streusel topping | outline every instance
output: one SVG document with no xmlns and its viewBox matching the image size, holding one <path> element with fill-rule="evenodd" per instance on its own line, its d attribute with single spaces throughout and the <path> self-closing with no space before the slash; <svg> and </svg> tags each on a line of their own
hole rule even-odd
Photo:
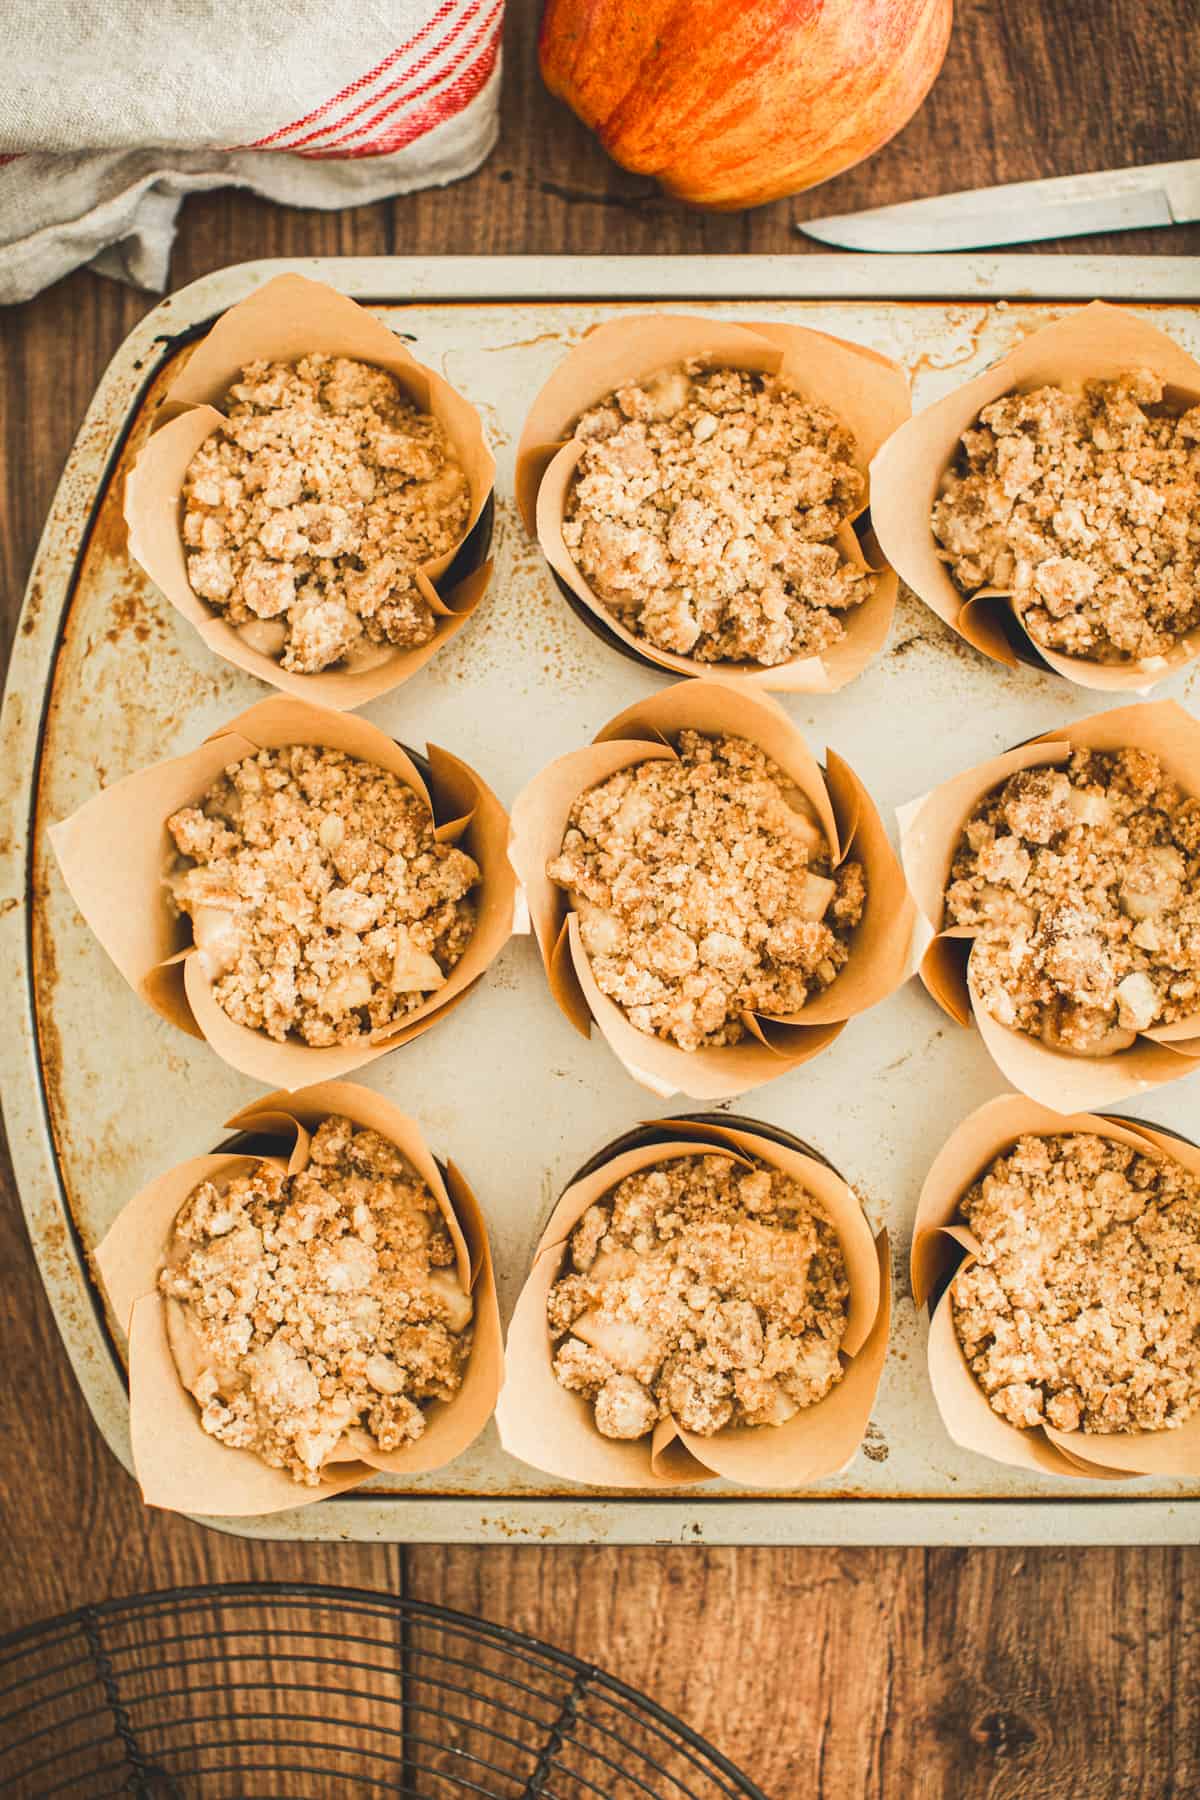
<svg viewBox="0 0 1200 1800">
<path fill-rule="evenodd" d="M 961 1212 L 981 1245 L 980 1259 L 956 1273 L 950 1288 L 954 1324 L 968 1362 L 996 1413 L 1020 1429 L 1049 1424 L 1057 1430 L 1112 1433 L 1165 1429 L 1181 1425 L 1200 1405 L 1200 1181 L 1176 1163 L 1091 1134 L 1020 1138 L 1011 1151 L 995 1160 L 962 1200 Z"/>
<path fill-rule="evenodd" d="M 377 1133 L 330 1115 L 313 1134 L 309 1167 L 291 1177 L 267 1162 L 221 1186 L 207 1180 L 192 1191 L 176 1219 L 159 1290 L 175 1309 L 170 1334 L 182 1377 L 199 1405 L 203 1429 L 230 1447 L 248 1449 L 301 1484 L 316 1485 L 334 1452 L 393 1451 L 423 1435 L 426 1402 L 458 1393 L 471 1350 L 472 1301 L 456 1273 L 454 1248 L 435 1196 L 398 1148 Z"/>
<path fill-rule="evenodd" d="M 1160 658 L 1200 623 L 1200 405 L 1181 412 L 1164 401 L 1163 383 L 1149 371 L 1137 369 L 1110 381 L 1088 381 L 1080 394 L 1054 385 L 1004 397 L 986 406 L 963 437 L 932 514 L 932 527 L 957 584 L 967 594 L 988 586 L 1012 592 L 1025 627 L 1036 644 L 1070 656 L 1109 663 Z"/>
<path fill-rule="evenodd" d="M 258 361 L 248 365 L 223 402 L 226 420 L 198 449 L 185 476 L 183 535 L 191 588 L 251 643 L 290 670 L 312 674 L 339 664 L 367 668 L 395 648 L 416 647 L 432 639 L 437 620 L 413 579 L 417 566 L 451 549 L 465 531 L 471 502 L 468 480 L 436 419 L 416 407 L 390 373 L 348 358 L 314 354 L 292 363 Z"/>
<path fill-rule="evenodd" d="M 807 400 L 775 377 L 693 364 L 621 389 L 581 417 L 574 432 L 584 447 L 567 502 L 563 541 L 596 594 L 627 628 L 655 646 L 707 662 L 748 661 L 770 666 L 825 650 L 845 636 L 842 614 L 869 598 L 876 580 L 850 563 L 833 540 L 838 529 L 859 507 L 866 484 L 854 461 L 857 449 L 853 436 L 828 408 Z"/>
<path fill-rule="evenodd" d="M 1154 755 L 1134 749 L 1105 753 L 1076 749 L 1066 765 L 1018 772 L 985 797 L 966 826 L 955 857 L 946 898 L 947 922 L 977 929 L 970 974 L 983 1003 L 999 1022 L 1039 1038 L 1055 1049 L 1083 1056 L 1105 1056 L 1131 1046 L 1138 1032 L 1200 1014 L 1200 799 L 1185 797 Z"/>
<path fill-rule="evenodd" d="M 556 1348 L 553 1367 L 561 1384 L 591 1402 L 598 1431 L 610 1438 L 640 1439 L 668 1414 L 689 1431 L 708 1436 L 728 1425 L 779 1425 L 824 1396 L 843 1376 L 839 1348 L 846 1328 L 849 1288 L 841 1246 L 816 1197 L 781 1172 L 712 1153 L 667 1160 L 628 1176 L 583 1214 L 569 1240 L 570 1269 L 548 1294 L 548 1323 Z"/>
<path fill-rule="evenodd" d="M 671 760 L 648 760 L 616 773 L 582 794 L 572 807 L 560 855 L 547 866 L 550 878 L 569 891 L 595 982 L 639 1030 L 671 1041 L 686 1050 L 735 1044 L 745 1036 L 744 1012 L 789 1016 L 833 982 L 848 958 L 850 937 L 866 906 L 863 866 L 851 860 L 832 871 L 830 846 L 807 801 L 760 748 L 743 739 L 684 730 Z"/>
<path fill-rule="evenodd" d="M 437 842 L 430 809 L 397 775 L 335 750 L 310 745 L 260 752 L 228 767 L 196 805 L 183 808 L 166 821 L 181 858 L 167 881 L 176 906 L 191 917 L 195 941 L 206 961 L 216 1001 L 232 1020 L 281 1041 L 294 1034 L 311 1046 L 352 1042 L 365 1033 L 399 1023 L 441 987 L 466 948 L 477 920 L 470 894 L 481 878 L 478 866 L 465 851 Z"/>
</svg>

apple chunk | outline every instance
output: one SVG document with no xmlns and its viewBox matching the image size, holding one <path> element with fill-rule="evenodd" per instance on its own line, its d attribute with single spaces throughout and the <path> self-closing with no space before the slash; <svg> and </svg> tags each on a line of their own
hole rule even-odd
<svg viewBox="0 0 1200 1800">
<path fill-rule="evenodd" d="M 831 879 L 810 873 L 806 875 L 799 907 L 799 916 L 810 921 L 822 919 L 836 892 L 836 883 Z"/>
</svg>

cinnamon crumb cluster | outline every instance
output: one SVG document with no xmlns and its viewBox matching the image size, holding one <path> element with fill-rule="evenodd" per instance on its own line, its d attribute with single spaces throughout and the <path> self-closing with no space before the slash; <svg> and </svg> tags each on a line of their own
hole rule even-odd
<svg viewBox="0 0 1200 1800">
<path fill-rule="evenodd" d="M 966 826 L 953 862 L 946 897 L 946 922 L 976 929 L 970 964 L 972 982 L 989 1013 L 1001 1023 L 1040 1039 L 1054 1049 L 1081 1056 L 1106 1056 L 1131 1046 L 1138 1032 L 1200 1014 L 1200 799 L 1186 798 L 1155 756 L 1135 749 L 1101 753 L 1076 748 L 1065 765 L 1018 772 L 984 798 Z"/>
<path fill-rule="evenodd" d="M 657 647 L 710 663 L 750 661 L 767 666 L 822 652 L 844 637 L 843 615 L 871 595 L 876 580 L 847 560 L 834 535 L 861 505 L 866 481 L 855 465 L 857 445 L 849 430 L 825 406 L 809 402 L 776 377 L 693 363 L 621 389 L 581 416 L 573 434 L 584 444 L 567 503 L 562 539 L 597 596 L 629 630 Z"/>
<path fill-rule="evenodd" d="M 181 859 L 167 880 L 175 905 L 192 920 L 194 940 L 205 960 L 217 1003 L 233 1021 L 281 1042 L 293 1034 L 310 1046 L 336 1045 L 400 1022 L 439 989 L 464 952 L 475 927 L 476 909 L 469 895 L 480 879 L 479 867 L 462 849 L 436 842 L 433 817 L 424 801 L 394 774 L 336 750 L 299 745 L 260 752 L 228 767 L 195 805 L 183 808 L 166 821 Z"/>
<path fill-rule="evenodd" d="M 437 620 L 413 578 L 419 565 L 451 549 L 463 534 L 470 512 L 469 483 L 437 420 L 417 408 L 390 373 L 344 357 L 313 354 L 293 363 L 259 361 L 248 364 L 222 403 L 227 418 L 199 447 L 185 475 L 183 536 L 190 587 L 260 652 L 279 659 L 285 669 L 312 674 L 334 666 L 370 667 L 394 649 L 421 646 L 433 637 Z"/>
<path fill-rule="evenodd" d="M 848 860 L 833 871 L 829 844 L 807 801 L 759 747 L 743 739 L 684 730 L 672 759 L 648 760 L 618 772 L 583 793 L 572 806 L 560 854 L 548 864 L 548 876 L 568 891 L 595 981 L 637 1028 L 688 1050 L 738 1043 L 746 1034 L 743 1014 L 790 1015 L 831 984 L 848 959 L 850 935 L 865 911 L 866 887 L 862 865 Z"/>
<path fill-rule="evenodd" d="M 177 1217 L 159 1287 L 168 1304 L 168 1333 L 183 1381 L 198 1402 L 203 1429 L 228 1446 L 251 1451 L 301 1484 L 315 1485 L 336 1452 L 352 1457 L 366 1447 L 389 1453 L 420 1437 L 425 1429 L 424 1402 L 451 1398 L 460 1390 L 471 1347 L 472 1299 L 459 1282 L 453 1244 L 435 1196 L 394 1143 L 332 1115 L 312 1135 L 310 1164 L 294 1176 L 267 1162 L 221 1186 L 208 1180 L 193 1190 Z"/>
<path fill-rule="evenodd" d="M 980 1244 L 980 1259 L 956 1273 L 950 1291 L 955 1327 L 964 1352 L 994 1411 L 1019 1429 L 1047 1424 L 1059 1430 L 1110 1434 L 1181 1426 L 1200 1403 L 1200 1181 L 1180 1165 L 1091 1134 L 1020 1138 L 1011 1151 L 996 1159 L 965 1196 L 960 1210 Z"/>
<path fill-rule="evenodd" d="M 1054 385 L 1004 397 L 983 408 L 975 425 L 965 432 L 932 514 L 932 528 L 957 585 L 967 594 L 986 587 L 1012 593 L 1024 626 L 1035 643 L 1065 655 L 1103 662 L 1155 661 L 1200 624 L 1200 405 L 1181 412 L 1165 400 L 1162 380 L 1147 370 L 1134 370 L 1109 381 L 1088 381 L 1078 393 Z"/>
<path fill-rule="evenodd" d="M 598 1431 L 610 1438 L 639 1439 L 669 1415 L 687 1430 L 708 1436 L 728 1425 L 779 1425 L 824 1396 L 843 1376 L 839 1350 L 847 1322 L 849 1287 L 841 1246 L 818 1201 L 797 1182 L 775 1170 L 711 1153 L 663 1161 L 628 1176 L 584 1212 L 569 1239 L 570 1268 L 548 1295 L 548 1324 L 556 1346 L 553 1368 L 561 1384 L 591 1402 Z"/>
</svg>

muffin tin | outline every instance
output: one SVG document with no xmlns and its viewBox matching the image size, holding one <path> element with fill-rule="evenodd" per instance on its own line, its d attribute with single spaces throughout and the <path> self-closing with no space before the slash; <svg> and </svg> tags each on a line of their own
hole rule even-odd
<svg viewBox="0 0 1200 1800">
<path fill-rule="evenodd" d="M 917 408 L 977 373 L 1064 306 L 1099 295 L 1142 308 L 1192 353 L 1200 352 L 1200 266 L 1193 258 L 711 258 L 377 260 L 248 264 L 207 277 L 160 304 L 129 337 L 101 384 L 62 479 L 27 593 L 5 697 L 0 953 L 12 1014 L 0 1050 L 8 1133 L 32 1240 L 68 1351 L 99 1428 L 127 1467 L 129 1447 L 121 1336 L 91 1277 L 89 1255 L 124 1201 L 155 1173 L 220 1141 L 222 1121 L 259 1090 L 141 1005 L 74 911 L 50 853 L 45 830 L 103 784 L 190 745 L 264 692 L 249 676 L 215 659 L 127 559 L 120 487 L 180 353 L 221 311 L 287 266 L 332 283 L 366 302 L 479 407 L 498 459 L 494 584 L 478 613 L 415 679 L 364 710 L 396 739 L 447 744 L 476 767 L 505 803 L 552 757 L 587 742 L 605 719 L 661 687 L 664 678 L 610 649 L 573 615 L 515 516 L 512 453 L 529 400 L 579 333 L 603 319 L 660 305 L 725 318 L 775 318 L 852 338 L 900 360 L 912 373 Z M 718 1481 L 674 1499 L 588 1490 L 540 1476 L 501 1453 L 493 1428 L 447 1470 L 400 1485 L 386 1476 L 351 1495 L 234 1528 L 265 1537 L 593 1542 L 1070 1543 L 1195 1541 L 1200 1519 L 1195 1484 L 1159 1479 L 1089 1484 L 1086 1499 L 1060 1479 L 996 1466 L 955 1447 L 941 1426 L 926 1379 L 923 1324 L 907 1295 L 907 1251 L 918 1190 L 936 1150 L 964 1114 L 1004 1088 L 976 1033 L 950 1024 L 915 981 L 849 1026 L 827 1055 L 745 1096 L 737 1110 L 813 1143 L 860 1191 L 872 1226 L 890 1229 L 896 1298 L 891 1346 L 869 1436 L 848 1471 L 800 1494 L 753 1494 Z M 581 1162 L 651 1114 L 689 1111 L 687 1096 L 657 1104 L 632 1083 L 599 1037 L 585 1044 L 552 1004 L 529 936 L 521 936 L 439 1031 L 376 1062 L 363 1077 L 420 1121 L 430 1139 L 465 1170 L 488 1219 L 506 1316 L 554 1199 Z M 1036 668 L 1000 669 L 969 649 L 913 597 L 903 594 L 888 650 L 841 694 L 784 697 L 785 706 L 819 754 L 828 742 L 853 764 L 884 814 L 1007 745 L 1096 711 L 1095 698 Z M 1197 1076 L 1153 1093 L 1136 1111 L 1194 1135 Z M 1158 691 L 1198 711 L 1200 688 L 1181 676 Z"/>
</svg>

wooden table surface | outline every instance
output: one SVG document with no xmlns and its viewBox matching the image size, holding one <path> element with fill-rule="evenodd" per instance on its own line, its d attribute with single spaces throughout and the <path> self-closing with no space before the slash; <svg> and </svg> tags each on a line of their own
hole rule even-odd
<svg viewBox="0 0 1200 1800">
<path fill-rule="evenodd" d="M 391 1590 L 464 1608 L 529 1630 L 608 1666 L 686 1717 L 749 1771 L 774 1800 L 907 1800 L 910 1795 L 1111 1799 L 1200 1793 L 1200 1554 L 1193 1550 L 635 1549 L 308 1546 L 245 1542 L 142 1507 L 134 1486 L 101 1443 L 74 1383 L 38 1282 L 6 1163 L 0 1239 L 8 1324 L 0 1492 L 6 1495 L 0 1630 L 100 1597 L 201 1580 L 310 1578 Z M 896 142 L 825 189 L 742 216 L 687 214 L 609 164 L 587 133 L 542 91 L 534 63 L 534 0 L 509 0 L 503 136 L 486 169 L 458 186 L 333 215 L 278 208 L 227 192 L 186 202 L 171 273 L 176 286 L 220 265 L 263 256 L 464 252 L 793 252 L 814 248 L 790 229 L 795 218 L 987 183 L 1199 154 L 1200 42 L 1194 0 L 961 0 L 950 55 L 929 102 Z M 82 272 L 0 318 L 4 511 L 0 540 L 4 644 L 11 642 L 29 563 L 66 453 L 105 362 L 153 298 Z M 1200 225 L 1043 248 L 1152 253 L 1200 253 Z"/>
</svg>

